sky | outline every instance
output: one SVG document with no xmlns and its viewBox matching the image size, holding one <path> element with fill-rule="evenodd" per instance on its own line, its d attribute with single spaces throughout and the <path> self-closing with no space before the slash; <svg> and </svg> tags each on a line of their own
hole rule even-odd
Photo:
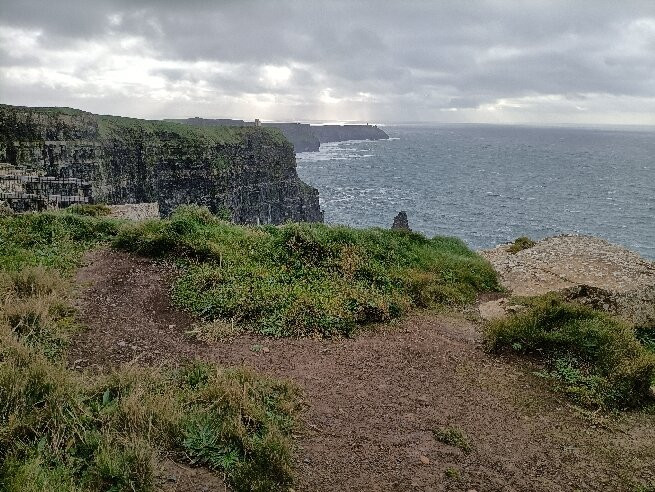
<svg viewBox="0 0 655 492">
<path fill-rule="evenodd" d="M 203 0 L 0 0 L 0 103 L 34 106 L 69 106 L 97 113 L 152 118 L 202 116 L 285 121 L 448 122 L 555 124 L 622 124 L 655 125 L 655 0 L 533 0 L 441 1 L 295 0 L 239 1 Z"/>
</svg>

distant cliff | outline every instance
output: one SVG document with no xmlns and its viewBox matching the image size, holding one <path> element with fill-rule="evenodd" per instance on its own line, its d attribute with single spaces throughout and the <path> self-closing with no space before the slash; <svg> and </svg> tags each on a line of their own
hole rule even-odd
<svg viewBox="0 0 655 492">
<path fill-rule="evenodd" d="M 320 140 L 313 131 L 312 127 L 308 124 L 294 123 L 264 123 L 263 126 L 269 126 L 279 129 L 293 145 L 296 152 L 307 152 L 318 151 L 320 146 Z"/>
<path fill-rule="evenodd" d="M 388 139 L 389 137 L 384 131 L 375 125 L 370 125 L 312 125 L 311 128 L 313 132 L 318 138 L 321 143 L 354 140 L 375 140 Z"/>
<path fill-rule="evenodd" d="M 223 126 L 197 127 L 162 121 L 154 121 L 97 115 L 67 108 L 31 108 L 0 105 L 0 162 L 23 167 L 30 172 L 40 172 L 52 178 L 78 178 L 91 184 L 93 200 L 113 204 L 147 202 L 158 202 L 162 214 L 167 215 L 177 205 L 191 203 L 208 206 L 214 212 L 228 210 L 236 223 L 281 223 L 287 221 L 323 221 L 318 202 L 318 191 L 302 182 L 297 175 L 293 146 L 274 128 Z"/>
<path fill-rule="evenodd" d="M 384 131 L 375 125 L 312 125 L 300 123 L 261 123 L 265 127 L 273 127 L 279 129 L 293 145 L 295 152 L 301 152 L 318 151 L 321 143 L 352 140 L 375 140 L 388 139 L 389 137 Z M 172 119 L 168 121 L 203 127 L 212 126 L 254 126 L 254 122 L 247 122 L 243 120 L 227 119 L 208 119 L 195 117 L 186 119 Z"/>
</svg>

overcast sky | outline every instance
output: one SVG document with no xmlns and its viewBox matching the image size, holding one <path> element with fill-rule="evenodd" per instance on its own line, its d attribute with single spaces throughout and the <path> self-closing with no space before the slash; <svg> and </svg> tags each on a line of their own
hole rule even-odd
<svg viewBox="0 0 655 492">
<path fill-rule="evenodd" d="M 420 121 L 454 122 L 655 124 L 655 1 L 604 0 L 446 1 L 331 1 L 69 0 L 0 0 L 0 102 L 24 105 L 70 106 L 96 112 L 151 118 L 196 116 L 299 120 L 395 122 Z"/>
</svg>

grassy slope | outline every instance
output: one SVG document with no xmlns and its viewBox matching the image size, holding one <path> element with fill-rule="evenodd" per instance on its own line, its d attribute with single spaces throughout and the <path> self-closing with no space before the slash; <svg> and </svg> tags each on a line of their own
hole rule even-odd
<svg viewBox="0 0 655 492">
<path fill-rule="evenodd" d="M 325 337 L 349 335 L 359 326 L 372 322 L 383 322 L 399 316 L 412 308 L 436 307 L 462 305 L 473 301 L 478 293 L 498 288 L 496 273 L 488 263 L 456 239 L 440 237 L 428 239 L 418 234 L 378 229 L 360 230 L 316 224 L 290 224 L 280 227 L 246 228 L 222 222 L 196 206 L 178 209 L 170 220 L 141 223 L 123 229 L 113 243 L 117 247 L 147 255 L 184 259 L 184 272 L 175 285 L 173 295 L 176 304 L 211 322 L 235 323 L 250 330 L 273 336 L 299 336 L 316 335 Z"/>
<path fill-rule="evenodd" d="M 234 490 L 282 490 L 292 482 L 290 435 L 299 403 L 298 389 L 288 383 L 264 377 L 244 369 L 229 370 L 196 362 L 176 371 L 122 369 L 107 375 L 95 376 L 65 369 L 66 341 L 77 328 L 69 302 L 69 283 L 64 276 L 71 274 L 85 250 L 115 235 L 120 225 L 112 221 L 61 213 L 0 217 L 0 490 L 12 491 L 152 490 L 154 463 L 162 452 L 223 472 Z"/>
<path fill-rule="evenodd" d="M 149 490 L 153 484 L 153 463 L 161 453 L 169 453 L 224 473 L 235 490 L 273 490 L 286 488 L 292 481 L 290 434 L 300 398 L 294 386 L 242 370 L 226 370 L 196 362 L 177 371 L 123 370 L 99 377 L 66 370 L 64 362 L 67 338 L 77 329 L 68 298 L 69 277 L 85 250 L 112 239 L 115 245 L 138 253 L 179 259 L 184 271 L 173 290 L 176 303 L 217 324 L 230 321 L 243 328 L 276 335 L 345 336 L 369 322 L 388 320 L 414 307 L 458 306 L 473 300 L 478 292 L 497 289 L 497 278 L 490 265 L 454 238 L 432 238 L 396 231 L 291 224 L 280 227 L 239 227 L 220 221 L 201 208 L 181 208 L 170 220 L 132 224 L 95 217 L 102 210 L 0 217 L 0 488 L 10 490 Z M 508 320 L 492 323 L 487 332 L 489 348 L 544 356 L 550 371 L 545 373 L 580 402 L 595 406 L 621 408 L 642 403 L 655 367 L 653 359 L 635 339 L 633 330 L 606 316 L 586 308 L 549 298 L 527 301 L 528 309 Z"/>
</svg>

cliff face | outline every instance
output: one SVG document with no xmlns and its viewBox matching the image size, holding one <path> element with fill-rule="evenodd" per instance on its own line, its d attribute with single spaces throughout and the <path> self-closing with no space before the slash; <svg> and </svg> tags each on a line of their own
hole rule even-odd
<svg viewBox="0 0 655 492">
<path fill-rule="evenodd" d="M 293 123 L 264 123 L 263 126 L 268 126 L 276 128 L 280 130 L 288 140 L 292 142 L 295 152 L 307 152 L 318 151 L 320 146 L 320 141 L 309 124 Z"/>
<path fill-rule="evenodd" d="M 323 221 L 318 202 L 318 191 L 302 182 L 297 175 L 293 148 L 278 130 L 258 127 L 197 127 L 167 122 L 103 116 L 62 108 L 28 108 L 0 105 L 0 162 L 21 166 L 31 172 L 40 172 L 54 178 L 79 178 L 91 184 L 93 201 L 115 204 L 147 202 L 158 202 L 162 214 L 167 215 L 179 204 L 195 203 L 208 206 L 214 213 L 228 209 L 236 223 L 280 223 L 286 221 Z"/>
<path fill-rule="evenodd" d="M 374 125 L 316 125 L 311 126 L 312 131 L 318 138 L 321 143 L 341 141 L 352 140 L 377 140 L 388 139 L 389 137 L 383 130 Z"/>
<path fill-rule="evenodd" d="M 262 123 L 263 127 L 271 127 L 279 129 L 283 134 L 293 145 L 295 152 L 305 152 L 318 151 L 321 143 L 354 140 L 379 140 L 390 138 L 383 130 L 374 125 L 312 125 L 300 123 Z M 247 122 L 243 120 L 221 119 L 208 119 L 195 117 L 186 119 L 172 119 L 167 121 L 202 127 L 221 126 L 254 126 L 254 122 Z"/>
</svg>

